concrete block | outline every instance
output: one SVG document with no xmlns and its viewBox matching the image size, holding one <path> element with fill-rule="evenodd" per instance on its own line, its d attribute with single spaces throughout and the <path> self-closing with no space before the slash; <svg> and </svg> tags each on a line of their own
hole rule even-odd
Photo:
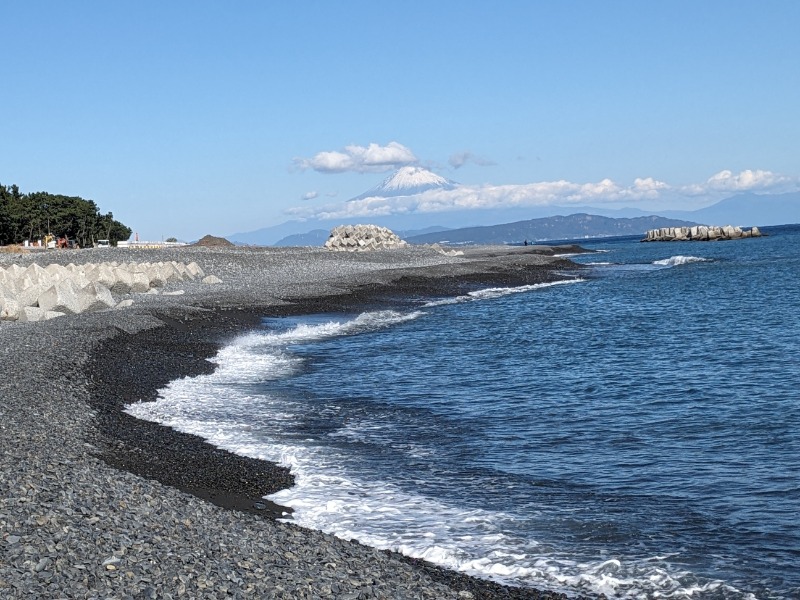
<svg viewBox="0 0 800 600">
<path fill-rule="evenodd" d="M 22 308 L 15 299 L 6 298 L 0 311 L 0 321 L 17 321 L 21 312 Z"/>
<path fill-rule="evenodd" d="M 92 283 L 81 289 L 87 298 L 83 310 L 86 311 L 101 310 L 113 307 L 117 304 L 112 295 L 110 290 L 102 284 L 98 282 Z"/>
<path fill-rule="evenodd" d="M 39 307 L 47 311 L 56 311 L 68 314 L 77 314 L 83 311 L 84 306 L 87 304 L 86 296 L 75 284 L 71 279 L 65 279 L 44 291 L 39 297 Z"/>
<path fill-rule="evenodd" d="M 78 288 L 83 288 L 92 283 L 92 280 L 87 276 L 85 270 L 76 270 L 69 275 L 69 279 L 73 281 Z"/>
<path fill-rule="evenodd" d="M 113 293 L 120 294 L 129 294 L 133 285 L 133 275 L 128 269 L 121 267 L 113 268 L 114 281 L 111 288 L 110 288 Z"/>
<path fill-rule="evenodd" d="M 36 322 L 45 319 L 45 311 L 38 307 L 29 306 L 25 306 L 20 310 L 18 320 L 20 322 Z"/>
<path fill-rule="evenodd" d="M 100 268 L 98 264 L 89 263 L 84 265 L 83 266 L 83 273 L 86 278 L 92 282 L 97 281 L 99 268 Z"/>
<path fill-rule="evenodd" d="M 7 274 L 12 278 L 15 279 L 21 276 L 25 269 L 19 265 L 13 264 L 6 269 Z"/>
<path fill-rule="evenodd" d="M 10 281 L 8 287 L 12 290 L 17 294 L 30 287 L 34 286 L 34 282 L 31 278 L 27 273 L 23 273 Z"/>
<path fill-rule="evenodd" d="M 62 280 L 68 276 L 69 272 L 66 268 L 59 264 L 51 263 L 44 268 L 52 278 L 53 283 Z"/>
<path fill-rule="evenodd" d="M 145 293 L 150 289 L 152 281 L 146 272 L 136 272 L 132 274 L 130 290 L 133 293 Z"/>
<path fill-rule="evenodd" d="M 33 263 L 25 269 L 25 273 L 30 279 L 32 281 L 36 283 L 46 283 L 52 285 L 53 282 L 50 273 L 46 269 L 35 263 Z"/>
<path fill-rule="evenodd" d="M 174 261 L 170 264 L 172 264 L 176 271 L 179 275 L 182 281 L 188 279 L 193 278 L 189 274 L 185 264 Z"/>
<path fill-rule="evenodd" d="M 53 285 L 51 284 L 35 284 L 18 291 L 16 295 L 16 299 L 22 307 L 30 307 L 37 306 L 41 294 L 47 289 Z"/>
<path fill-rule="evenodd" d="M 164 284 L 168 284 L 180 282 L 183 279 L 181 275 L 172 263 L 164 263 L 156 269 L 158 276 Z"/>
<path fill-rule="evenodd" d="M 148 278 L 149 287 L 161 287 L 166 283 L 162 279 L 160 274 L 159 267 L 150 265 L 146 266 L 143 265 L 139 267 L 143 270 L 140 271 Z"/>
<path fill-rule="evenodd" d="M 117 280 L 114 273 L 114 267 L 103 262 L 97 269 L 95 275 L 95 281 L 112 290 Z"/>
<path fill-rule="evenodd" d="M 186 267 L 187 271 L 191 276 L 192 279 L 201 278 L 206 275 L 196 262 L 190 262 Z"/>
</svg>

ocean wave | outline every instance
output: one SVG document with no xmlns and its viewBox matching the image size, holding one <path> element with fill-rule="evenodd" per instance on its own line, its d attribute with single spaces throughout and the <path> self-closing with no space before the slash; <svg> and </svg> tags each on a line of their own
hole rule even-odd
<svg viewBox="0 0 800 600">
<path fill-rule="evenodd" d="M 256 332 L 248 334 L 234 343 L 239 345 L 253 343 L 254 345 L 279 346 L 317 341 L 334 337 L 379 330 L 400 323 L 416 319 L 424 315 L 421 311 L 404 312 L 391 310 L 365 312 L 347 320 L 331 320 L 323 323 L 309 324 L 302 323 L 289 330 L 272 332 Z"/>
<path fill-rule="evenodd" d="M 513 585 L 528 585 L 565 593 L 605 594 L 614 598 L 690 598 L 724 588 L 723 598 L 748 598 L 720 581 L 702 581 L 688 572 L 669 568 L 669 557 L 635 560 L 621 557 L 592 561 L 579 561 L 516 534 L 517 514 L 453 506 L 423 495 L 411 493 L 385 481 L 363 479 L 347 474 L 337 450 L 329 447 L 277 441 L 276 431 L 289 426 L 297 419 L 297 408 L 284 398 L 254 397 L 238 386 L 221 385 L 204 375 L 182 380 L 164 390 L 159 401 L 132 405 L 126 410 L 134 416 L 166 425 L 179 431 L 200 436 L 213 445 L 243 456 L 277 463 L 289 468 L 295 478 L 295 486 L 267 496 L 271 500 L 294 511 L 288 522 L 381 549 L 394 550 L 410 557 L 423 559 L 460 572 Z M 248 360 L 231 353 L 228 360 Z"/>
<path fill-rule="evenodd" d="M 375 330 L 420 317 L 424 312 L 373 311 L 350 318 L 315 324 L 299 324 L 285 331 L 257 332 L 242 336 L 221 350 L 213 361 L 219 366 L 214 373 L 176 380 L 161 390 L 158 401 L 128 405 L 125 411 L 134 416 L 166 425 L 180 431 L 197 435 L 230 452 L 287 466 L 295 477 L 296 486 L 271 495 L 269 499 L 294 510 L 291 522 L 382 549 L 390 549 L 472 575 L 516 585 L 529 585 L 569 593 L 582 592 L 618 598 L 690 598 L 708 594 L 728 598 L 747 597 L 718 581 L 700 580 L 691 573 L 673 567 L 668 556 L 643 559 L 610 556 L 598 561 L 580 560 L 519 533 L 518 521 L 528 517 L 517 514 L 458 506 L 406 490 L 387 481 L 364 479 L 346 471 L 345 450 L 304 441 L 281 439 L 281 434 L 300 419 L 309 406 L 247 384 L 289 376 L 303 363 L 286 349 L 289 345 Z M 578 281 L 573 280 L 514 288 L 494 288 L 467 295 L 462 301 L 477 300 Z M 372 441 L 368 422 L 350 420 L 330 436 L 351 437 L 364 443 Z M 425 447 L 407 449 L 433 460 Z"/>
<path fill-rule="evenodd" d="M 426 313 L 419 311 L 406 312 L 385 310 L 365 312 L 347 320 L 333 320 L 316 324 L 300 324 L 284 331 L 254 331 L 236 338 L 218 351 L 217 355 L 208 361 L 218 365 L 213 373 L 187 379 L 174 380 L 161 390 L 160 397 L 181 401 L 192 398 L 193 393 L 203 395 L 204 385 L 210 389 L 216 386 L 254 384 L 288 378 L 300 369 L 305 360 L 287 351 L 291 345 L 316 342 L 336 337 L 374 331 L 421 317 Z M 155 402 L 129 404 L 125 410 L 137 418 L 161 422 L 165 415 L 159 412 Z M 176 426 L 172 422 L 164 424 Z"/>
<path fill-rule="evenodd" d="M 284 464 L 291 468 L 296 480 L 296 486 L 271 495 L 269 499 L 294 511 L 289 522 L 328 533 L 343 539 L 356 539 L 362 543 L 380 549 L 392 550 L 413 558 L 418 558 L 461 572 L 511 585 L 528 585 L 565 593 L 603 594 L 615 598 L 648 598 L 655 597 L 688 599 L 716 591 L 722 592 L 719 597 L 746 599 L 747 595 L 718 580 L 701 580 L 690 572 L 673 568 L 661 557 L 648 559 L 608 558 L 596 561 L 577 561 L 543 546 L 537 540 L 521 538 L 516 532 L 515 523 L 521 516 L 508 513 L 456 507 L 429 497 L 409 493 L 387 482 L 363 480 L 347 476 L 335 464 L 335 457 L 307 448 L 288 448 L 278 452 Z"/>
<path fill-rule="evenodd" d="M 654 261 L 652 264 L 662 266 L 676 266 L 699 262 L 713 262 L 712 259 L 690 256 L 677 255 L 666 259 Z"/>
<path fill-rule="evenodd" d="M 465 295 L 441 299 L 427 302 L 422 306 L 425 308 L 473 301 L 486 300 L 498 298 L 511 294 L 522 293 L 551 287 L 560 285 L 584 282 L 585 280 L 580 278 L 512 287 L 504 287 L 488 288 L 471 292 Z"/>
</svg>

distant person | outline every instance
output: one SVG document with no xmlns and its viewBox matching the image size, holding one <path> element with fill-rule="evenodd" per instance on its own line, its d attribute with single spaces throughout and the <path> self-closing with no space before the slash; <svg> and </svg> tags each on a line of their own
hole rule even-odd
<svg viewBox="0 0 800 600">
<path fill-rule="evenodd" d="M 524 246 L 528 246 L 528 242 L 526 238 L 524 241 Z"/>
</svg>

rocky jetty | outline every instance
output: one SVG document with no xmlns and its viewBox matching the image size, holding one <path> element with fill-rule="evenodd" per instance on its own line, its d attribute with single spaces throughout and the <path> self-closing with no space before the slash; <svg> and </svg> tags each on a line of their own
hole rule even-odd
<svg viewBox="0 0 800 600">
<path fill-rule="evenodd" d="M 342 225 L 334 228 L 325 244 L 325 248 L 336 251 L 361 251 L 385 249 L 404 247 L 408 244 L 388 228 L 372 225 Z"/>
<path fill-rule="evenodd" d="M 641 241 L 646 242 L 669 241 L 714 241 L 758 237 L 762 235 L 758 227 L 753 227 L 749 230 L 744 230 L 740 227 L 735 227 L 730 225 L 722 226 L 712 226 L 698 225 L 687 227 L 672 227 L 648 230 L 645 236 Z"/>
<path fill-rule="evenodd" d="M 122 308 L 131 304 L 133 299 L 120 297 L 138 293 L 157 293 L 159 288 L 171 283 L 199 280 L 211 284 L 221 282 L 217 277 L 205 275 L 195 261 L 188 264 L 172 261 L 151 263 L 128 263 L 110 262 L 61 265 L 54 263 L 43 266 L 33 263 L 25 267 L 14 264 L 0 270 L 0 321 L 40 321 L 66 315 L 113 308 Z"/>
</svg>

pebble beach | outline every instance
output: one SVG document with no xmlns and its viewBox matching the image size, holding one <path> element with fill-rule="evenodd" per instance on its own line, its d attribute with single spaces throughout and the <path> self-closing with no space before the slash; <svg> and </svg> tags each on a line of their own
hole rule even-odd
<svg viewBox="0 0 800 600">
<path fill-rule="evenodd" d="M 524 247 L 476 247 L 456 256 L 428 246 L 343 254 L 317 248 L 182 247 L 154 250 L 98 249 L 0 254 L 0 267 L 133 260 L 194 262 L 222 282 L 212 285 L 189 281 L 171 284 L 156 294 L 131 294 L 132 306 L 68 316 L 32 323 L 0 322 L 0 598 L 561 598 L 560 594 L 505 586 L 303 528 L 280 519 L 284 510 L 261 497 L 292 485 L 292 475 L 283 467 L 230 454 L 189 435 L 131 417 L 121 410 L 129 402 L 156 399 L 158 390 L 173 379 L 211 371 L 209 359 L 229 339 L 259 325 L 261 317 L 395 305 L 416 298 L 456 294 L 466 286 L 521 285 L 556 280 L 576 265 L 559 256 L 576 248 Z"/>
</svg>

